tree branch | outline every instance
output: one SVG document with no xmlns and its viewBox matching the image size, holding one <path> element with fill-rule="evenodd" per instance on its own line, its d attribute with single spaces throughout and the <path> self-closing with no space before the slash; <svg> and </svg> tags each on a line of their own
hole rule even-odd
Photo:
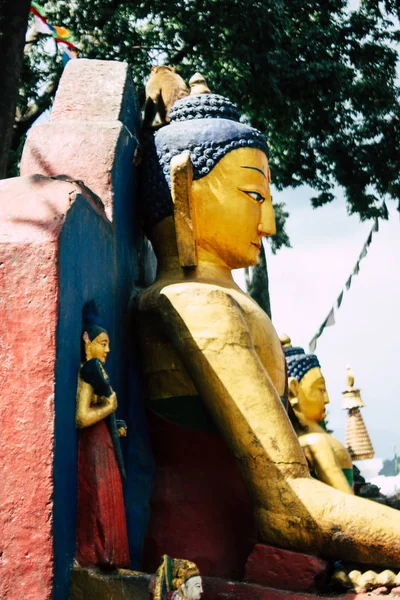
<svg viewBox="0 0 400 600">
<path fill-rule="evenodd" d="M 39 116 L 50 107 L 53 98 L 58 85 L 58 76 L 46 88 L 43 94 L 39 97 L 37 101 L 31 104 L 23 114 L 17 109 L 16 119 L 15 120 L 13 130 L 13 134 L 11 147 L 14 151 L 18 148 L 21 138 L 28 130 Z"/>
</svg>

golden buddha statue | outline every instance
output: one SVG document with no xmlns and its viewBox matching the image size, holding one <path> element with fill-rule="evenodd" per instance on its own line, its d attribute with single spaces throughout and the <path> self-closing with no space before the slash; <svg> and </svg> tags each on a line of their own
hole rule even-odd
<svg viewBox="0 0 400 600">
<path fill-rule="evenodd" d="M 306 354 L 302 348 L 292 347 L 290 338 L 284 335 L 281 340 L 288 366 L 288 382 L 289 400 L 297 420 L 293 424 L 311 471 L 319 480 L 333 487 L 346 493 L 352 493 L 353 475 L 352 461 L 348 452 L 341 442 L 325 431 L 324 422 L 326 414 L 326 405 L 329 401 L 325 380 L 321 371 L 319 361 L 315 355 Z"/>
<path fill-rule="evenodd" d="M 158 259 L 156 281 L 138 297 L 136 314 L 148 392 L 148 407 L 177 413 L 199 402 L 203 403 L 234 457 L 252 498 L 260 541 L 283 548 L 317 554 L 324 557 L 400 568 L 400 516 L 396 511 L 333 488 L 310 476 L 307 460 L 281 401 L 286 385 L 285 362 L 279 338 L 269 318 L 257 304 L 236 285 L 232 277 L 232 269 L 256 264 L 263 236 L 275 235 L 275 223 L 270 191 L 270 175 L 267 143 L 259 132 L 239 122 L 238 113 L 228 100 L 213 94 L 195 94 L 177 101 L 170 112 L 171 124 L 148 136 L 145 148 L 142 198 L 146 228 Z"/>
</svg>

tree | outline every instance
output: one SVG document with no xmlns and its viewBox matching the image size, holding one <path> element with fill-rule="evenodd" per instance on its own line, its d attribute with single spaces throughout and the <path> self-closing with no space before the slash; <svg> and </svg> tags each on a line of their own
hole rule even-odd
<svg viewBox="0 0 400 600">
<path fill-rule="evenodd" d="M 394 476 L 398 474 L 398 470 L 397 459 L 396 457 L 392 459 L 386 459 L 383 461 L 383 465 L 381 469 L 378 474 L 379 475 L 390 476 Z"/>
<path fill-rule="evenodd" d="M 400 197 L 399 159 L 400 137 L 399 89 L 396 80 L 397 52 L 393 46 L 400 38 L 396 18 L 400 8 L 397 0 L 362 0 L 357 10 L 350 10 L 348 0 L 238 0 L 179 0 L 173 3 L 162 0 L 52 0 L 44 4 L 50 21 L 70 27 L 80 45 L 82 57 L 129 61 L 143 100 L 143 83 L 153 62 L 175 64 L 186 80 L 197 70 L 204 74 L 211 89 L 227 96 L 238 104 L 252 124 L 264 132 L 269 140 L 274 184 L 279 188 L 308 184 L 318 192 L 312 200 L 313 206 L 320 206 L 334 199 L 333 188 L 338 184 L 344 189 L 350 213 L 358 213 L 362 219 L 381 215 L 376 203 L 384 196 L 394 198 Z M 22 116 L 31 102 L 41 97 L 38 82 L 52 81 L 59 76 L 60 60 L 46 57 L 42 46 L 40 59 L 27 57 L 22 82 Z M 14 136 L 13 149 L 17 148 L 25 127 L 20 127 Z M 50 103 L 45 97 L 44 107 Z"/>
<path fill-rule="evenodd" d="M 18 94 L 18 87 L 23 59 L 23 49 L 28 19 L 30 0 L 0 0 L 0 54 L 2 58 L 0 65 L 0 83 L 1 87 L 0 104 L 0 178 L 4 177 L 7 167 L 9 150 L 11 144 L 12 130 L 16 109 Z"/>
</svg>

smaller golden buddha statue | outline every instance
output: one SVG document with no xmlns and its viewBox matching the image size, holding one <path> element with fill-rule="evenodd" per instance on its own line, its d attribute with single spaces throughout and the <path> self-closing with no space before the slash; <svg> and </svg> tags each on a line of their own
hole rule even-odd
<svg viewBox="0 0 400 600">
<path fill-rule="evenodd" d="M 202 581 L 199 570 L 194 562 L 184 559 L 174 559 L 166 555 L 164 555 L 160 566 L 157 571 L 153 585 L 154 589 L 153 594 L 153 600 L 200 600 L 203 593 Z"/>
<path fill-rule="evenodd" d="M 326 405 L 329 401 L 325 380 L 321 371 L 318 359 L 315 355 L 305 353 L 303 349 L 298 347 L 292 347 L 290 338 L 286 335 L 281 337 L 281 341 L 288 365 L 288 382 L 289 400 L 294 412 L 293 424 L 313 475 L 321 481 L 337 489 L 352 494 L 353 472 L 351 457 L 345 447 L 335 438 L 326 431 L 324 420 L 326 415 Z"/>
</svg>

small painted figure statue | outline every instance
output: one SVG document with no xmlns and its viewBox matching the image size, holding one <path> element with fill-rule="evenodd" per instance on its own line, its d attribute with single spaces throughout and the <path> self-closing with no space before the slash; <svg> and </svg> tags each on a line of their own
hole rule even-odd
<svg viewBox="0 0 400 600">
<path fill-rule="evenodd" d="M 185 559 L 171 559 L 168 555 L 164 555 L 160 566 L 157 571 L 155 578 L 151 585 L 153 588 L 153 600 L 200 600 L 203 592 L 202 581 L 199 570 L 194 563 Z"/>
<path fill-rule="evenodd" d="M 324 421 L 326 414 L 326 405 L 329 401 L 325 380 L 322 374 L 318 358 L 314 355 L 305 353 L 302 348 L 291 346 L 291 339 L 287 336 L 282 336 L 281 340 L 288 366 L 288 378 L 289 399 L 296 418 L 293 424 L 306 457 L 312 474 L 321 481 L 346 493 L 352 493 L 353 475 L 352 461 L 348 452 L 341 442 L 328 433 L 325 428 Z"/>
<path fill-rule="evenodd" d="M 158 259 L 157 279 L 138 299 L 137 318 L 148 390 L 148 405 L 173 417 L 192 419 L 197 408 L 205 407 L 233 455 L 251 496 L 260 541 L 287 549 L 317 554 L 324 557 L 400 568 L 400 515 L 394 510 L 333 488 L 312 477 L 302 449 L 281 402 L 286 386 L 285 363 L 280 341 L 269 318 L 233 281 L 231 270 L 257 263 L 262 237 L 275 234 L 275 222 L 270 190 L 270 175 L 267 144 L 261 133 L 240 122 L 237 110 L 227 99 L 214 94 L 191 94 L 176 102 L 170 112 L 170 124 L 162 128 L 149 140 L 143 163 L 145 185 L 141 194 L 147 231 Z"/>
<path fill-rule="evenodd" d="M 78 471 L 78 503 L 76 545 L 76 560 L 80 566 L 99 566 L 105 568 L 128 567 L 130 562 L 122 487 L 122 478 L 125 476 L 118 436 L 125 433 L 125 427 L 117 424 L 114 413 L 117 407 L 117 399 L 104 368 L 107 356 L 110 350 L 108 332 L 101 326 L 94 301 L 84 306 L 83 317 L 82 354 L 83 363 L 80 369 L 78 383 L 76 417 L 76 425 L 79 430 Z"/>
</svg>

